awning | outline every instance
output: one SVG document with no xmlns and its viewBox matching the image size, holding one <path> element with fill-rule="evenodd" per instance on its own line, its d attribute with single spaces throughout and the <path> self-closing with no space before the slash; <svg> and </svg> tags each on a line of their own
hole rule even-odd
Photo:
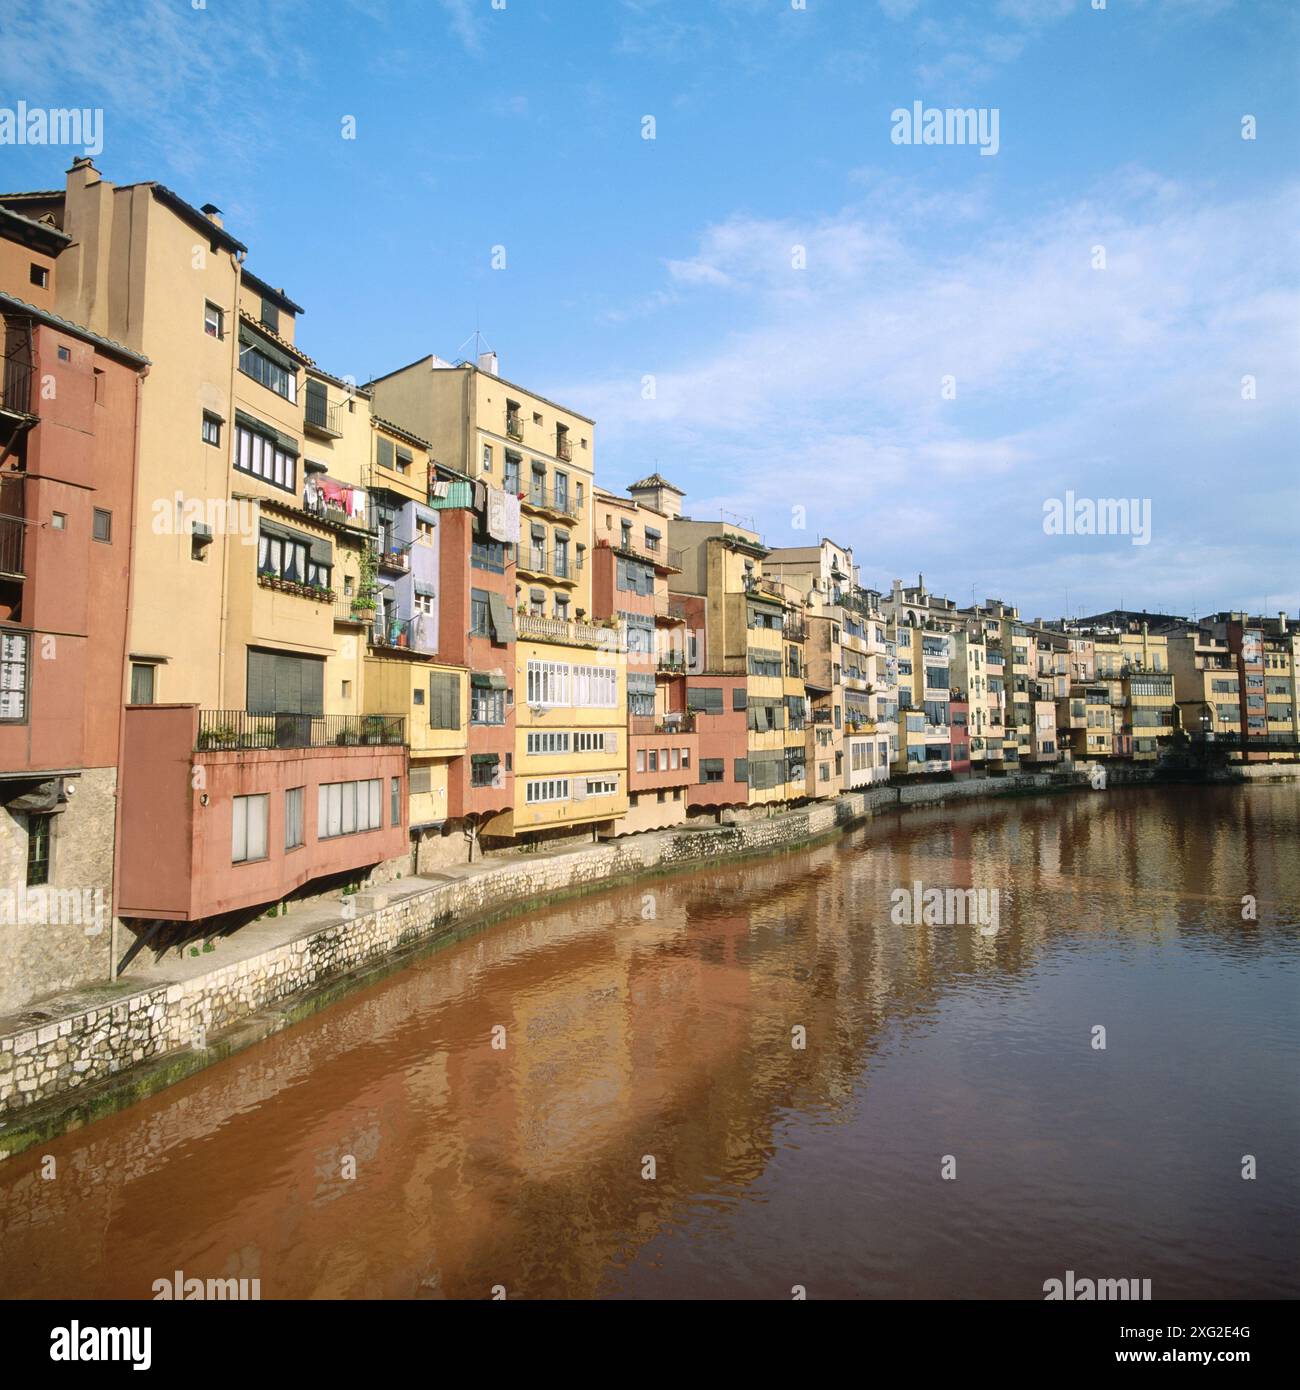
<svg viewBox="0 0 1300 1390">
<path fill-rule="evenodd" d="M 471 763 L 474 765 L 494 765 L 500 762 L 500 754 L 471 754 Z"/>
<path fill-rule="evenodd" d="M 432 582 L 418 578 L 413 579 L 414 590 L 417 595 L 433 597 L 437 597 L 437 588 Z"/>
<path fill-rule="evenodd" d="M 300 368 L 300 364 L 272 343 L 256 333 L 246 325 L 241 323 L 239 333 L 239 340 L 241 345 L 253 348 L 290 374 L 296 375 Z"/>
<path fill-rule="evenodd" d="M 238 409 L 234 412 L 236 424 L 273 440 L 283 450 L 296 456 L 299 452 L 298 442 L 292 437 L 283 434 L 270 425 Z"/>
<path fill-rule="evenodd" d="M 333 565 L 333 545 L 328 539 L 318 538 L 311 535 L 280 524 L 262 519 L 259 526 L 263 533 L 273 538 L 292 543 L 308 546 L 312 561 L 318 564 Z"/>
<path fill-rule="evenodd" d="M 488 598 L 490 620 L 498 642 L 507 643 L 515 640 L 515 627 L 512 615 L 502 595 L 489 591 Z"/>
</svg>

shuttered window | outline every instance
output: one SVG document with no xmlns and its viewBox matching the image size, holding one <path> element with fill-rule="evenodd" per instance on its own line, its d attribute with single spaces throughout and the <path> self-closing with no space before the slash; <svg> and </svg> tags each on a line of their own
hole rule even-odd
<svg viewBox="0 0 1300 1390">
<path fill-rule="evenodd" d="M 460 677 L 454 673 L 435 673 L 430 675 L 429 704 L 429 722 L 431 728 L 455 730 L 460 728 Z"/>
<path fill-rule="evenodd" d="M 377 461 L 380 466 L 390 469 L 394 468 L 394 443 L 390 440 L 381 436 L 377 440 Z"/>
<path fill-rule="evenodd" d="M 721 713 L 723 709 L 723 693 L 721 688 L 707 688 L 693 687 L 687 690 L 687 704 L 688 710 L 706 713 Z"/>
<path fill-rule="evenodd" d="M 248 649 L 246 710 L 253 714 L 290 713 L 323 716 L 323 697 L 324 659 L 253 649 Z"/>
</svg>

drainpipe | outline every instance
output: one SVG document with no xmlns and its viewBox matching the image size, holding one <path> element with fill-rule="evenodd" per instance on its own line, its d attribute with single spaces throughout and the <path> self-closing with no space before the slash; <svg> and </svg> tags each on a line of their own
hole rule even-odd
<svg viewBox="0 0 1300 1390">
<path fill-rule="evenodd" d="M 235 423 L 234 419 L 235 403 L 236 373 L 239 354 L 239 303 L 244 253 L 231 253 L 231 261 L 235 274 L 235 280 L 231 311 L 231 330 L 234 335 L 234 349 L 231 356 L 228 398 L 230 417 L 227 430 L 227 455 L 225 460 L 224 485 L 227 518 L 230 514 L 232 454 L 230 450 L 234 440 Z M 226 665 L 226 645 L 228 622 L 228 589 L 231 539 L 228 527 L 222 549 L 222 570 L 220 584 L 217 708 L 225 708 L 224 680 Z"/>
<path fill-rule="evenodd" d="M 125 742 L 125 702 L 129 696 L 131 615 L 133 606 L 137 530 L 139 511 L 136 501 L 140 461 L 141 439 L 141 421 L 143 410 L 143 385 L 150 368 L 138 369 L 134 421 L 135 435 L 132 461 L 131 494 L 130 558 L 127 568 L 127 594 L 122 626 L 123 636 L 117 762 L 114 795 L 113 868 L 110 916 L 108 979 L 114 979 L 119 943 L 117 891 L 122 829 L 121 816 L 121 783 Z"/>
</svg>

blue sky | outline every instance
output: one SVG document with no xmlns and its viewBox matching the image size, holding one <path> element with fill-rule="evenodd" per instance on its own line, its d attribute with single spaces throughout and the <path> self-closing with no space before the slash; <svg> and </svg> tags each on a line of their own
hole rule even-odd
<svg viewBox="0 0 1300 1390">
<path fill-rule="evenodd" d="M 196 204 L 213 200 L 251 251 L 249 266 L 307 307 L 299 342 L 327 369 L 363 379 L 428 353 L 462 356 L 477 326 L 501 356 L 502 374 L 597 418 L 597 479 L 615 489 L 656 467 L 685 490 L 692 516 L 748 515 L 770 545 L 804 544 L 824 533 L 853 546 L 869 585 L 922 573 L 935 591 L 1015 600 L 1029 617 L 1125 606 L 1200 613 L 1223 607 L 1297 611 L 1300 149 L 1297 7 L 1275 0 L 991 0 L 625 0 L 276 1 L 7 0 L 0 18 L 0 106 L 102 106 L 107 134 L 98 167 L 115 182 L 157 178 Z M 998 111 L 1000 149 L 891 144 L 891 111 L 915 102 Z M 1066 494 L 1151 499 L 1152 539 L 1045 535 L 1043 503 Z M 61 184 L 66 151 L 0 146 L 0 183 L 7 189 Z M 1257 139 L 1241 139 L 1242 116 L 1256 118 Z"/>
</svg>

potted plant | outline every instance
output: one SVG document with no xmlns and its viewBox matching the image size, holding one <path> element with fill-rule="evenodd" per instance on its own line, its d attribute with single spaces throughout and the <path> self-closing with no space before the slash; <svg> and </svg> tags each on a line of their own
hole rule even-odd
<svg viewBox="0 0 1300 1390">
<path fill-rule="evenodd" d="M 200 731 L 198 738 L 198 745 L 200 749 L 208 750 L 217 749 L 234 749 L 238 743 L 238 732 L 233 725 L 222 723 Z"/>
<path fill-rule="evenodd" d="M 381 716 L 372 715 L 366 717 L 363 725 L 366 743 L 376 745 L 383 743 L 384 722 Z"/>
</svg>

